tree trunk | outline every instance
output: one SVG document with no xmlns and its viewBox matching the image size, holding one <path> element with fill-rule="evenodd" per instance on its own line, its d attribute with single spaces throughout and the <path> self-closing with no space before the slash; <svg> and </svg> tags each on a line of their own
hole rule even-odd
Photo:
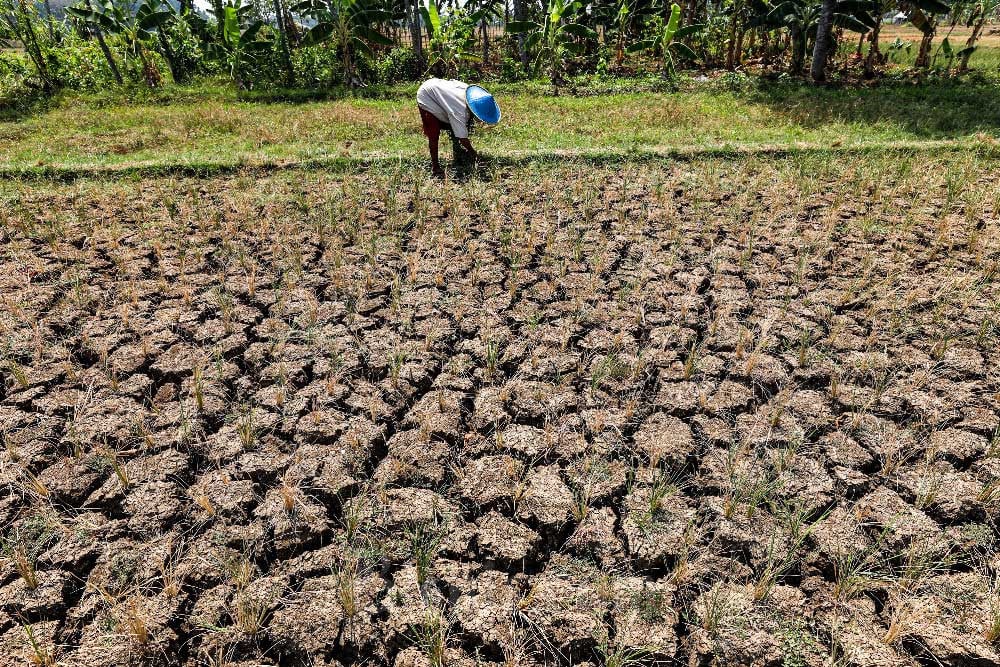
<svg viewBox="0 0 1000 667">
<path fill-rule="evenodd" d="M 412 11 L 410 24 L 412 48 L 416 59 L 422 70 L 424 60 L 422 46 L 422 36 L 419 6 L 419 0 L 412 0 Z"/>
<path fill-rule="evenodd" d="M 246 90 L 241 72 L 239 58 L 237 57 L 236 61 L 233 66 L 232 71 L 233 78 L 238 90 Z"/>
<path fill-rule="evenodd" d="M 920 44 L 917 57 L 914 65 L 915 67 L 926 68 L 930 66 L 930 53 L 933 40 L 936 34 L 936 30 L 937 24 L 936 20 L 932 18 L 928 18 L 926 30 L 923 34 Z"/>
<path fill-rule="evenodd" d="M 524 71 L 527 72 L 529 65 L 528 56 L 524 34 L 517 34 L 518 48 L 521 64 Z M 515 21 L 522 21 L 526 20 L 526 14 L 524 4 L 524 0 L 514 0 L 514 13 Z"/>
<path fill-rule="evenodd" d="M 868 34 L 869 44 L 869 50 L 864 61 L 864 76 L 871 79 L 875 74 L 875 67 L 880 64 L 879 36 L 880 34 L 881 22 L 878 22 L 875 28 Z"/>
<path fill-rule="evenodd" d="M 294 73 L 286 28 L 284 20 L 284 12 L 281 0 L 273 0 L 273 5 L 282 55 L 283 66 L 285 70 L 285 84 L 288 88 L 294 85 Z"/>
<path fill-rule="evenodd" d="M 986 20 L 985 12 L 974 27 L 973 31 L 966 43 L 965 49 L 970 49 L 961 56 L 958 71 L 963 72 L 967 71 L 969 60 L 972 54 L 971 50 L 976 44 L 984 27 Z"/>
<path fill-rule="evenodd" d="M 46 14 L 46 23 L 49 35 L 51 41 L 56 42 L 56 36 L 54 30 L 54 21 L 52 16 L 52 12 L 50 4 L 50 0 L 44 0 L 44 6 Z"/>
<path fill-rule="evenodd" d="M 833 23 L 833 16 L 837 0 L 823 0 L 817 28 L 817 33 L 814 47 L 812 64 L 810 74 L 813 81 L 818 83 L 826 81 L 826 65 L 832 49 L 835 48 L 835 41 L 832 33 Z"/>
<path fill-rule="evenodd" d="M 106 59 L 116 81 L 120 85 L 124 82 L 117 64 L 111 51 L 107 44 L 102 32 L 99 27 L 95 27 L 95 35 L 99 45 Z"/>
<path fill-rule="evenodd" d="M 17 36 L 33 61 L 41 79 L 45 92 L 50 92 L 54 87 L 53 83 L 49 75 L 45 60 L 32 24 L 26 8 L 24 0 L 21 0 L 20 7 L 20 11 L 25 20 L 24 25 L 24 34 Z M 19 24 L 20 20 L 16 15 L 12 24 Z"/>
<path fill-rule="evenodd" d="M 225 21 L 224 14 L 224 6 L 222 0 L 212 0 L 212 5 L 217 24 L 216 29 L 216 37 L 219 43 L 224 42 Z"/>
<path fill-rule="evenodd" d="M 738 17 L 734 11 L 730 21 L 728 45 L 727 48 L 726 62 L 725 66 L 727 70 L 733 70 L 735 66 L 735 60 L 736 40 Z"/>
<path fill-rule="evenodd" d="M 488 23 L 486 18 L 484 17 L 481 22 L 482 38 L 482 60 L 484 68 L 488 64 L 489 58 L 489 47 L 490 45 L 488 31 Z"/>
<path fill-rule="evenodd" d="M 111 51 L 107 44 L 102 31 L 99 26 L 93 24 L 92 28 L 101 50 L 118 85 L 123 85 L 123 79 L 117 64 Z M 86 0 L 86 6 L 88 10 L 93 11 L 91 0 Z"/>
<path fill-rule="evenodd" d="M 790 36 L 791 58 L 790 67 L 791 73 L 797 75 L 802 73 L 804 65 L 806 46 L 806 37 L 798 27 L 794 27 L 790 29 Z"/>
<path fill-rule="evenodd" d="M 290 48 L 295 48 L 301 45 L 301 34 L 293 16 L 286 3 L 282 8 L 283 10 L 283 23 L 286 35 Z M 402 43 L 398 37 L 397 28 L 394 23 L 393 27 L 396 43 Z"/>
<path fill-rule="evenodd" d="M 163 31 L 163 27 L 157 30 L 158 40 L 171 73 L 171 77 L 175 83 L 180 83 L 184 81 L 186 77 L 182 68 L 178 66 L 173 51 L 167 38 Z"/>
</svg>

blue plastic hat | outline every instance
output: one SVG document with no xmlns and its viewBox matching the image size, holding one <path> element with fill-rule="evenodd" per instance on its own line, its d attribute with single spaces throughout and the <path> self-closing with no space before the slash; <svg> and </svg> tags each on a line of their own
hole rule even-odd
<svg viewBox="0 0 1000 667">
<path fill-rule="evenodd" d="M 492 95 L 485 89 L 477 85 L 468 85 L 466 92 L 466 98 L 468 106 L 476 118 L 489 125 L 495 125 L 501 120 L 501 112 L 499 107 Z"/>
</svg>

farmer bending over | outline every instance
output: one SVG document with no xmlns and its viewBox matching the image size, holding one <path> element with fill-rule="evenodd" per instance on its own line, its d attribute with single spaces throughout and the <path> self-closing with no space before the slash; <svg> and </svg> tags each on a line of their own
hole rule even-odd
<svg viewBox="0 0 1000 667">
<path fill-rule="evenodd" d="M 498 124 L 502 114 L 492 95 L 480 86 L 467 84 L 461 81 L 432 78 L 422 83 L 417 93 L 417 104 L 420 112 L 424 134 L 427 136 L 433 174 L 440 177 L 444 174 L 439 164 L 438 141 L 442 126 L 451 135 L 455 165 L 464 167 L 476 160 L 478 155 L 468 138 L 473 123 L 476 119 L 489 125 Z"/>
</svg>

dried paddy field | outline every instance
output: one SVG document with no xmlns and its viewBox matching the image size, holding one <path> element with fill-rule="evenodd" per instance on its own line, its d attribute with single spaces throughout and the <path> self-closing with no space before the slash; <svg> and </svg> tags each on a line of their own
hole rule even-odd
<svg viewBox="0 0 1000 667">
<path fill-rule="evenodd" d="M 162 177 L 0 183 L 2 382 L 0 388 L 2 568 L 0 572 L 0 656 L 4 665 L 631 665 L 986 665 L 1000 661 L 1000 603 L 996 522 L 1000 506 L 1000 161 L 986 151 L 855 155 L 810 154 L 752 159 L 514 162 L 463 183 L 436 183 L 407 170 L 249 172 L 200 178 Z"/>
</svg>

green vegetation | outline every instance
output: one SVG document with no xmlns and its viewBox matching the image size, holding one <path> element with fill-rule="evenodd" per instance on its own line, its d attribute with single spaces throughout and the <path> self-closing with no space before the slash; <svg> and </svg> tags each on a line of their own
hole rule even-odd
<svg viewBox="0 0 1000 667">
<path fill-rule="evenodd" d="M 678 92 L 617 93 L 597 96 L 553 97 L 516 84 L 497 86 L 508 122 L 475 137 L 488 156 L 520 156 L 527 152 L 619 152 L 688 150 L 729 151 L 739 149 L 814 147 L 854 148 L 930 140 L 991 141 L 1000 126 L 1000 90 L 989 84 L 950 83 L 937 86 L 887 85 L 867 91 L 816 89 L 792 83 L 755 84 L 752 80 L 730 75 L 713 84 L 690 83 Z M 413 86 L 380 89 L 378 97 L 348 96 L 331 100 L 254 102 L 240 100 L 232 91 L 203 86 L 175 88 L 161 94 L 132 100 L 110 96 L 64 93 L 49 105 L 17 123 L 0 126 L 0 168 L 9 171 L 55 165 L 73 167 L 181 166 L 185 167 L 400 157 L 407 159 L 422 157 L 425 148 L 412 100 Z"/>
<path fill-rule="evenodd" d="M 671 80 L 679 69 L 708 71 L 719 68 L 770 75 L 809 75 L 814 81 L 875 79 L 911 70 L 919 75 L 954 76 L 973 70 L 995 73 L 998 57 L 993 25 L 1000 13 L 998 0 L 921 0 L 902 2 L 879 0 L 775 0 L 674 3 L 664 0 L 546 0 L 520 1 L 476 0 L 463 4 L 421 0 L 400 3 L 381 0 L 305 0 L 288 5 L 280 0 L 213 1 L 208 12 L 197 11 L 189 0 L 174 5 L 161 0 L 79 0 L 64 10 L 48 11 L 49 3 L 0 0 L 0 69 L 0 105 L 21 108 L 61 90 L 93 91 L 140 85 L 155 89 L 208 77 L 226 77 L 239 91 L 272 92 L 289 89 L 328 91 L 400 84 L 433 75 L 497 82 L 543 79 L 558 91 L 582 77 L 641 79 L 656 72 Z"/>
</svg>

